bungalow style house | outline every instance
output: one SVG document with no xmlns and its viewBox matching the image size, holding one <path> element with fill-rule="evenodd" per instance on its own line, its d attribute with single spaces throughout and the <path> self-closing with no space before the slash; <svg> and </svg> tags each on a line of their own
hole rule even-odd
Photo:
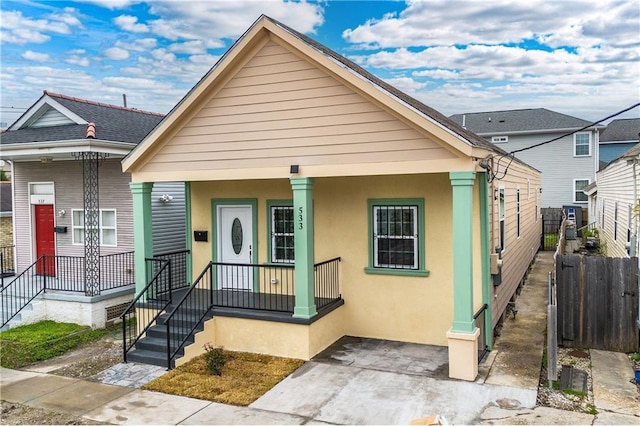
<svg viewBox="0 0 640 426">
<path fill-rule="evenodd" d="M 15 267 L 16 277 L 3 278 L 2 297 L 2 327 L 12 320 L 11 326 L 43 319 L 52 319 L 102 327 L 109 321 L 117 318 L 124 306 L 133 299 L 134 284 L 132 196 L 129 187 L 130 175 L 122 173 L 120 161 L 161 121 L 163 115 L 80 99 L 45 91 L 41 97 L 0 136 L 0 159 L 11 160 L 13 185 L 12 192 L 14 217 L 11 262 Z M 152 256 L 185 249 L 184 185 L 180 183 L 158 183 L 153 190 L 154 246 Z"/>
<path fill-rule="evenodd" d="M 145 286 L 145 258 L 152 252 L 149 225 L 150 187 L 159 179 L 186 183 L 190 257 L 193 284 L 181 300 L 206 311 L 203 327 L 177 364 L 201 353 L 206 342 L 233 350 L 309 359 L 345 335 L 449 346 L 449 376 L 473 381 L 477 374 L 479 352 L 491 346 L 492 331 L 526 273 L 540 243 L 539 199 L 540 173 L 516 158 L 507 170 L 497 165 L 505 152 L 312 39 L 263 15 L 131 153 L 123 161 L 123 170 L 132 174 L 137 294 L 155 293 Z M 177 305 L 166 321 L 168 329 L 180 309 Z M 141 340 L 145 339 L 147 323 L 138 326 Z M 130 352 L 147 350 L 137 345 Z"/>
<path fill-rule="evenodd" d="M 637 144 L 597 172 L 595 184 L 590 186 L 585 192 L 590 196 L 589 215 L 595 228 L 599 228 L 599 234 L 602 246 L 606 247 L 606 255 L 610 257 L 637 257 L 640 249 L 638 238 L 638 234 L 640 230 L 640 143 L 636 142 Z"/>
<path fill-rule="evenodd" d="M 453 121 L 493 143 L 506 151 L 511 152 L 559 137 L 556 141 L 538 147 L 517 152 L 516 157 L 526 162 L 542 172 L 542 207 L 560 208 L 572 205 L 587 209 L 587 197 L 581 190 L 595 180 L 595 174 L 599 167 L 599 131 L 605 126 L 591 125 L 588 121 L 542 108 L 456 114 L 450 117 Z"/>
<path fill-rule="evenodd" d="M 616 119 L 611 121 L 600 135 L 599 154 L 599 161 L 605 165 L 621 156 L 636 145 L 640 137 L 640 118 L 632 118 L 630 119 Z"/>
</svg>

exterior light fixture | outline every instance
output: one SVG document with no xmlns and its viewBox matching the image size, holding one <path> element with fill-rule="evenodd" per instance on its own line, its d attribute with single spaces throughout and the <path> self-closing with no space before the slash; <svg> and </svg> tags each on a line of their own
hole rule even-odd
<svg viewBox="0 0 640 426">
<path fill-rule="evenodd" d="M 299 173 L 299 165 L 291 165 L 290 168 L 290 172 L 291 174 L 295 174 Z"/>
</svg>

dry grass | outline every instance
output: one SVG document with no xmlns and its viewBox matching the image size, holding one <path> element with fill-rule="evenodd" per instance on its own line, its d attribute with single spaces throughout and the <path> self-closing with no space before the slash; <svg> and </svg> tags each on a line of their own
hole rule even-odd
<svg viewBox="0 0 640 426">
<path fill-rule="evenodd" d="M 224 351 L 229 359 L 222 370 L 222 376 L 214 376 L 207 370 L 203 355 L 196 358 L 147 384 L 141 388 L 148 390 L 241 406 L 246 406 L 253 402 L 302 365 L 305 361 L 294 359 L 275 357 L 264 355 Z"/>
</svg>

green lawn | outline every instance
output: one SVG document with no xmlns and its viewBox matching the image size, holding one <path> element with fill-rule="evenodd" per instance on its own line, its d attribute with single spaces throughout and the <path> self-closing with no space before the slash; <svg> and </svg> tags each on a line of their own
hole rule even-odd
<svg viewBox="0 0 640 426">
<path fill-rule="evenodd" d="M 545 233 L 544 236 L 544 244 L 545 248 L 547 248 L 557 246 L 559 238 L 559 234 L 555 233 Z"/>
<path fill-rule="evenodd" d="M 47 320 L 32 324 L 17 327 L 0 333 L 0 366 L 7 368 L 18 368 L 36 362 L 52 358 L 63 354 L 77 347 L 81 344 L 98 340 L 107 335 L 116 332 L 121 328 L 121 324 L 104 329 L 97 329 L 93 330 L 89 327 L 71 323 L 61 323 Z"/>
</svg>

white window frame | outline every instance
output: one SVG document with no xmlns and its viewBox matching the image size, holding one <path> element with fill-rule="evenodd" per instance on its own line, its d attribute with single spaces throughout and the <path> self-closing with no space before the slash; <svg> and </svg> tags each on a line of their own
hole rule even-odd
<svg viewBox="0 0 640 426">
<path fill-rule="evenodd" d="M 499 232 L 499 240 L 501 251 L 501 253 L 504 253 L 506 248 L 506 196 L 505 187 L 498 188 L 498 210 Z"/>
<path fill-rule="evenodd" d="M 583 201 L 578 201 L 576 196 L 578 191 L 583 191 L 581 190 L 576 189 L 576 183 L 579 181 L 585 181 L 587 182 L 585 186 L 589 185 L 592 181 L 588 178 L 580 178 L 578 179 L 573 179 L 573 187 L 572 185 L 573 193 L 573 202 L 576 203 L 588 203 L 588 195 L 584 194 L 587 199 Z"/>
<path fill-rule="evenodd" d="M 291 259 L 277 257 L 277 248 L 276 239 L 279 237 L 294 237 L 294 230 L 292 227 L 291 232 L 276 232 L 276 218 L 275 212 L 279 210 L 290 210 L 293 218 L 293 205 L 271 205 L 269 214 L 271 226 L 271 247 L 270 262 L 275 263 L 295 264 L 295 242 L 293 248 L 293 258 Z"/>
<path fill-rule="evenodd" d="M 508 136 L 504 135 L 500 135 L 502 136 L 492 136 L 492 140 L 491 142 L 495 144 L 496 143 L 507 143 L 508 141 Z"/>
<path fill-rule="evenodd" d="M 573 134 L 573 149 L 574 157 L 590 157 L 591 155 L 591 148 L 592 142 L 591 133 L 589 132 L 578 132 Z M 585 145 L 583 144 L 578 145 L 578 139 L 580 135 L 587 135 L 588 137 L 588 143 L 587 145 L 588 149 L 588 153 L 586 154 L 578 154 L 577 152 L 578 146 L 582 147 Z"/>
<path fill-rule="evenodd" d="M 99 237 L 101 246 L 110 247 L 117 247 L 118 236 L 117 227 L 117 209 L 99 209 Z M 72 244 L 85 246 L 84 231 L 84 225 L 77 225 L 75 219 L 75 212 L 81 212 L 84 221 L 84 209 L 72 209 L 71 212 Z M 105 226 L 103 223 L 103 212 L 114 212 L 114 218 L 115 226 Z M 104 244 L 104 230 L 113 230 L 115 243 L 113 244 Z M 76 236 L 76 230 L 82 231 L 82 242 L 77 241 Z"/>
</svg>

